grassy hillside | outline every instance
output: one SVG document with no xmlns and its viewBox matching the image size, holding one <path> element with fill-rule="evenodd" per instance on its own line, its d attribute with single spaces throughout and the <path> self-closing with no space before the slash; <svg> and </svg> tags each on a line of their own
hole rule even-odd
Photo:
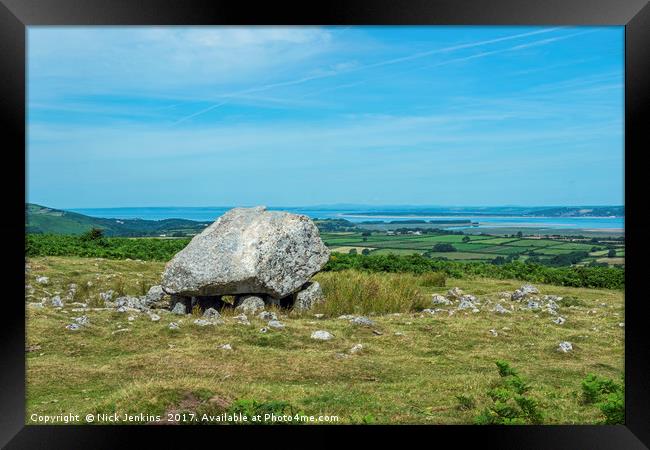
<svg viewBox="0 0 650 450">
<path fill-rule="evenodd" d="M 193 414 L 247 411 L 338 416 L 337 423 L 391 423 L 454 424 L 473 423 L 485 409 L 495 405 L 492 396 L 504 382 L 494 362 L 508 360 L 528 384 L 525 397 L 534 401 L 544 424 L 591 424 L 605 419 L 597 405 L 583 401 L 582 382 L 590 372 L 619 381 L 624 369 L 623 291 L 538 285 L 541 293 L 564 296 L 558 312 L 567 322 L 559 326 L 547 312 L 516 309 L 510 314 L 500 315 L 490 311 L 497 300 L 509 308 L 511 302 L 500 300 L 500 292 L 517 289 L 522 282 L 484 278 L 447 279 L 446 287 L 437 287 L 426 274 L 371 274 L 350 270 L 317 274 L 328 302 L 318 311 L 323 317 L 277 311 L 287 328 L 260 333 L 265 322 L 253 317 L 249 326 L 238 324 L 229 312 L 224 313 L 225 324 L 201 328 L 193 324 L 194 316 L 179 317 L 158 309 L 161 320 L 153 323 L 146 314 L 108 310 L 75 310 L 72 301 L 88 303 L 89 307 L 100 306 L 99 293 L 109 289 L 139 295 L 158 281 L 164 263 L 64 257 L 29 258 L 27 302 L 39 302 L 58 293 L 64 298 L 71 282 L 79 287 L 63 309 L 27 307 L 27 424 L 32 413 L 53 415 L 72 412 L 81 415 L 113 412 L 167 416 L 167 412 Z M 481 299 L 480 313 L 458 311 L 450 316 L 445 309 L 431 316 L 420 311 L 434 292 L 444 292 L 455 285 Z M 359 327 L 337 317 L 341 313 L 367 314 L 376 323 L 372 328 Z M 65 325 L 84 313 L 91 323 L 77 331 L 65 330 Z M 314 330 L 327 330 L 335 336 L 330 342 L 309 339 Z M 560 341 L 572 342 L 574 350 L 565 354 L 556 350 Z M 37 276 L 49 276 L 49 284 L 38 284 Z M 179 322 L 180 330 L 169 330 L 171 321 Z M 361 352 L 350 352 L 355 344 L 362 344 Z M 232 351 L 219 348 L 230 343 Z"/>
<path fill-rule="evenodd" d="M 157 236 L 164 235 L 169 236 L 176 235 L 183 236 L 196 234 L 202 231 L 210 223 L 181 219 L 150 220 L 136 219 L 118 219 L 96 218 L 77 213 L 49 208 L 43 206 L 27 203 L 26 208 L 26 233 L 45 233 L 71 235 L 80 235 L 94 228 L 101 228 L 106 236 Z"/>
</svg>

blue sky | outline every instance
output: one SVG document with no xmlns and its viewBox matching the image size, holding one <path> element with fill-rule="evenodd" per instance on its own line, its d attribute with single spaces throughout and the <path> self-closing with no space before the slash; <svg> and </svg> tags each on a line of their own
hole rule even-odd
<svg viewBox="0 0 650 450">
<path fill-rule="evenodd" d="M 273 205 L 296 206 L 342 203 L 432 205 L 578 205 L 623 204 L 624 27 L 456 27 L 28 27 L 28 110 L 27 201 L 59 208 L 143 206 Z"/>
</svg>

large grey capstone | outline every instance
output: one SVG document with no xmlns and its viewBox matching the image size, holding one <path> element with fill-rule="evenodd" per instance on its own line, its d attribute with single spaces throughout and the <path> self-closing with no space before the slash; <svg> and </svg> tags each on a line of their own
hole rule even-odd
<svg viewBox="0 0 650 450">
<path fill-rule="evenodd" d="M 330 252 L 321 240 L 317 227 L 307 216 L 275 211 L 267 211 L 265 207 L 233 208 L 198 235 L 165 266 L 161 286 L 166 293 L 184 296 L 206 296 L 248 294 L 267 294 L 276 298 L 282 298 L 299 290 L 328 261 Z"/>
</svg>

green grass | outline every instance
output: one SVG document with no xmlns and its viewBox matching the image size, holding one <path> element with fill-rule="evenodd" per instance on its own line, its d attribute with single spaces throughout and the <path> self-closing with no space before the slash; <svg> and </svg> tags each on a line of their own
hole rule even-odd
<svg viewBox="0 0 650 450">
<path fill-rule="evenodd" d="M 27 308 L 27 345 L 41 348 L 27 353 L 27 424 L 31 414 L 100 413 L 164 414 L 170 410 L 219 411 L 219 406 L 207 400 L 216 398 L 229 407 L 271 408 L 286 404 L 303 413 L 339 415 L 340 423 L 471 424 L 478 413 L 493 403 L 486 394 L 501 379 L 495 369 L 495 360 L 508 360 L 528 383 L 547 424 L 594 424 L 604 420 L 599 408 L 581 403 L 582 380 L 590 373 L 618 380 L 623 375 L 624 331 L 617 324 L 623 320 L 623 291 L 577 288 L 539 284 L 540 292 L 579 299 L 572 308 L 561 306 L 560 314 L 568 320 L 564 326 L 555 325 L 548 314 L 520 310 L 504 317 L 490 312 L 488 302 L 496 302 L 500 291 L 511 291 L 520 286 L 520 281 L 479 278 L 448 279 L 445 288 L 426 286 L 426 275 L 402 274 L 368 274 L 346 271 L 315 276 L 338 309 L 331 314 L 357 309 L 357 304 L 348 300 L 349 295 L 372 307 L 375 298 L 402 311 L 400 315 L 382 314 L 372 315 L 374 328 L 359 327 L 334 317 L 316 318 L 311 315 L 279 312 L 286 329 L 259 333 L 264 323 L 253 317 L 251 326 L 239 325 L 226 313 L 224 325 L 214 328 L 192 326 L 190 318 L 181 318 L 181 330 L 170 331 L 167 324 L 180 318 L 161 312 L 161 322 L 152 322 L 144 314 L 136 314 L 133 323 L 126 320 L 127 315 L 109 311 L 86 311 L 92 325 L 75 333 L 63 328 L 82 312 L 73 312 L 68 304 L 63 310 Z M 125 291 L 133 293 L 158 280 L 164 263 L 65 257 L 28 258 L 31 270 L 25 279 L 33 288 L 26 301 L 37 301 L 59 290 L 64 295 L 70 283 L 93 282 L 77 300 L 86 301 L 97 298 L 99 293 L 122 279 Z M 409 309 L 422 307 L 419 299 L 454 286 L 478 296 L 483 304 L 481 313 L 424 315 Z M 314 341 L 308 336 L 317 329 L 329 330 L 336 338 L 325 342 Z M 565 355 L 554 350 L 562 339 L 573 343 L 575 351 Z M 49 285 L 40 285 L 34 281 L 37 275 L 50 276 Z M 360 353 L 352 356 L 347 351 L 358 342 L 364 346 Z M 230 352 L 217 348 L 226 342 L 234 347 Z M 458 395 L 471 399 L 459 408 Z M 130 331 L 112 334 L 121 327 Z M 487 332 L 496 328 L 497 338 Z M 376 297 L 366 291 L 375 289 Z"/>
</svg>

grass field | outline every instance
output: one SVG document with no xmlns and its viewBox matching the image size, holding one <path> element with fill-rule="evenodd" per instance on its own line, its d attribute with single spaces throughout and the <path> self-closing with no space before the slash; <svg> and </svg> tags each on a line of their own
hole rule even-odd
<svg viewBox="0 0 650 450">
<path fill-rule="evenodd" d="M 491 260 L 498 256 L 516 256 L 525 259 L 530 251 L 534 252 L 543 261 L 554 256 L 565 255 L 578 251 L 588 252 L 592 256 L 606 256 L 608 251 L 605 246 L 586 242 L 574 242 L 564 239 L 517 238 L 479 235 L 464 236 L 460 235 L 388 235 L 383 232 L 376 232 L 364 237 L 361 233 L 347 232 L 345 233 L 323 233 L 322 238 L 331 249 L 340 253 L 344 253 L 355 247 L 359 253 L 364 248 L 372 249 L 371 254 L 407 254 L 431 252 L 435 244 L 442 243 L 450 243 L 456 248 L 457 252 L 435 252 L 432 256 L 462 261 L 485 260 Z M 612 265 L 624 265 L 624 247 L 622 243 L 616 243 L 615 248 L 618 258 L 599 259 L 598 262 L 605 262 Z M 585 258 L 585 262 L 597 261 L 593 258 Z M 470 242 L 465 241 L 468 237 Z"/>
<path fill-rule="evenodd" d="M 545 424 L 597 423 L 603 419 L 599 408 L 580 402 L 581 381 L 589 372 L 619 380 L 623 373 L 624 331 L 623 291 L 538 285 L 541 293 L 564 296 L 559 312 L 567 323 L 557 326 L 548 313 L 520 310 L 502 316 L 490 311 L 500 292 L 515 290 L 522 282 L 486 279 L 448 279 L 445 287 L 428 286 L 427 275 L 397 274 L 364 274 L 346 271 L 317 274 L 328 300 L 320 310 L 325 316 L 320 319 L 309 313 L 278 312 L 286 329 L 259 333 L 264 323 L 254 317 L 250 326 L 235 323 L 231 313 L 224 313 L 225 324 L 214 327 L 193 326 L 191 316 L 180 317 L 159 310 L 160 322 L 152 322 L 145 313 L 119 313 L 112 310 L 73 311 L 68 299 L 63 309 L 27 307 L 27 424 L 32 414 L 91 413 L 123 413 L 161 415 L 171 412 L 217 413 L 250 400 L 310 415 L 336 415 L 339 423 L 398 423 L 453 424 L 472 423 L 477 414 L 491 402 L 486 393 L 499 382 L 495 360 L 508 360 L 531 385 L 529 396 L 537 400 Z M 71 282 L 78 285 L 74 300 L 100 307 L 99 293 L 109 289 L 139 295 L 158 281 L 164 263 L 65 257 L 40 257 L 29 259 L 30 271 L 26 276 L 27 302 L 36 302 L 59 293 L 63 298 Z M 435 291 L 443 293 L 454 285 L 480 298 L 481 312 L 422 314 L 419 310 Z M 376 324 L 372 328 L 356 327 L 335 315 L 351 308 L 369 315 Z M 77 331 L 65 330 L 65 325 L 85 313 L 91 324 Z M 335 338 L 322 343 L 309 338 L 314 330 L 328 330 Z M 392 312 L 370 315 L 375 297 Z M 556 349 L 560 340 L 573 342 L 574 352 L 560 353 Z M 473 407 L 459 402 L 458 395 L 474 400 Z M 49 276 L 48 284 L 37 284 L 36 276 Z M 349 353 L 354 344 L 363 344 L 361 353 Z M 167 327 L 172 320 L 178 322 L 181 329 L 174 331 Z M 219 348 L 230 343 L 232 351 Z M 512 302 L 500 300 L 507 307 Z"/>
</svg>

